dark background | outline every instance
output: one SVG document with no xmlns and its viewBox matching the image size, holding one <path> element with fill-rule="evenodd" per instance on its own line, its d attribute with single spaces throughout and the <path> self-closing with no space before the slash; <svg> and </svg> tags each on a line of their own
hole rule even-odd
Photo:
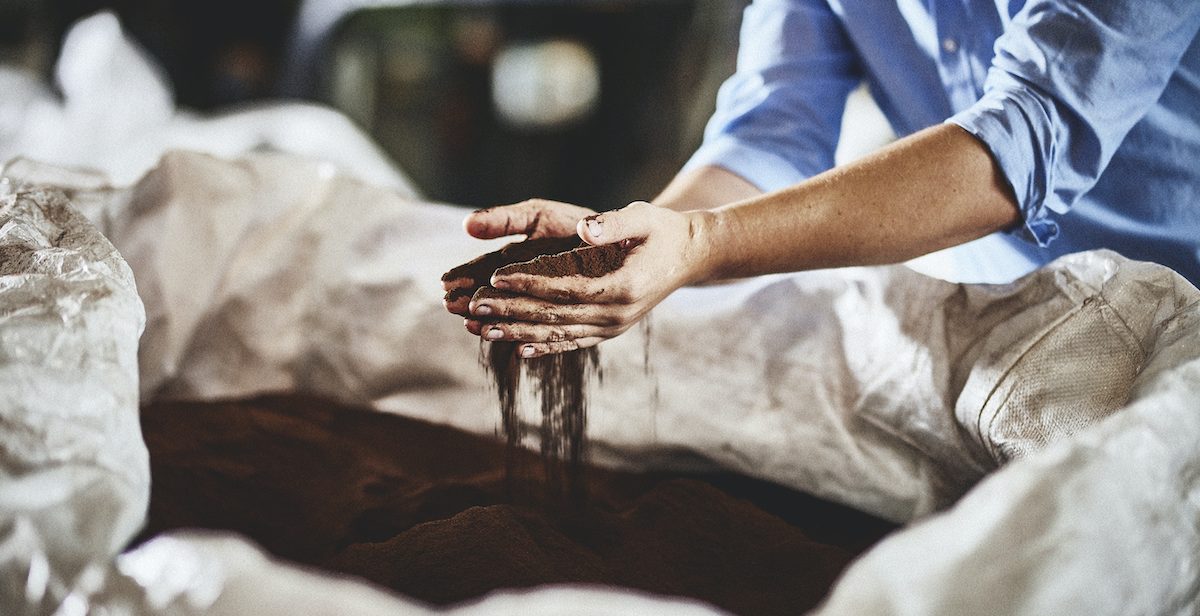
<svg viewBox="0 0 1200 616">
<path fill-rule="evenodd" d="M 744 0 L 597 0 L 445 2 L 363 10 L 344 16 L 308 55 L 295 53 L 293 34 L 302 9 L 299 0 L 0 0 L 0 49 L 6 62 L 24 65 L 49 77 L 61 38 L 75 20 L 105 9 L 116 11 L 126 29 L 161 64 L 172 81 L 179 106 L 212 113 L 287 96 L 322 102 L 341 109 L 374 137 L 430 199 L 478 207 L 511 202 L 533 196 L 564 200 L 599 209 L 617 208 L 634 199 L 648 199 L 669 180 L 698 144 L 721 80 L 733 70 L 737 26 Z M 507 124 L 495 111 L 490 92 L 491 56 L 463 47 L 461 24 L 485 24 L 497 37 L 495 49 L 524 42 L 565 39 L 584 45 L 599 63 L 601 88 L 595 111 L 561 126 L 529 128 Z M 405 63 L 421 65 L 421 71 L 406 70 Z"/>
</svg>

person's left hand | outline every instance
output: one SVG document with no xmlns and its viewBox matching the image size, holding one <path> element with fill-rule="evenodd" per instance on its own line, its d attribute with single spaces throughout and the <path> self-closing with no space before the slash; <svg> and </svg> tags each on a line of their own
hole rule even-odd
<svg viewBox="0 0 1200 616">
<path fill-rule="evenodd" d="M 599 277 L 572 276 L 550 277 L 519 273 L 493 276 L 491 286 L 517 296 L 476 299 L 471 302 L 467 328 L 485 339 L 521 342 L 521 357 L 531 357 L 589 347 L 625 332 L 663 299 L 681 286 L 703 280 L 708 276 L 709 243 L 706 212 L 681 213 L 642 202 L 636 202 L 620 210 L 587 217 L 577 224 L 577 233 L 587 244 L 598 245 L 624 242 L 629 248 L 623 264 L 613 272 Z"/>
</svg>

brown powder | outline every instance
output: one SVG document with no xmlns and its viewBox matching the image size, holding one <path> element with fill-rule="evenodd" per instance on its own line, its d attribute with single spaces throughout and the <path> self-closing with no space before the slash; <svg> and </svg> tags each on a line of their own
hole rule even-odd
<svg viewBox="0 0 1200 616">
<path fill-rule="evenodd" d="M 564 253 L 543 255 L 524 262 L 511 264 L 498 268 L 496 273 L 503 276 L 518 273 L 550 277 L 559 277 L 576 275 L 588 277 L 599 277 L 617 270 L 623 265 L 628 250 L 620 244 L 581 247 Z"/>
<path fill-rule="evenodd" d="M 442 282 L 470 281 L 475 288 L 488 284 L 492 275 L 496 270 L 509 264 L 527 261 L 541 255 L 561 253 L 579 247 L 583 242 L 577 237 L 543 238 L 511 243 L 497 251 L 483 255 L 465 264 L 455 267 L 442 276 Z"/>
<path fill-rule="evenodd" d="M 540 400 L 541 420 L 538 435 L 547 488 L 576 502 L 582 501 L 586 494 L 581 472 L 586 446 L 587 402 L 586 389 L 591 377 L 598 371 L 599 355 L 595 347 L 522 360 L 519 355 L 521 344 L 509 342 L 485 342 L 487 365 L 497 389 L 504 435 L 510 448 L 520 447 L 527 431 L 521 420 L 518 405 L 522 380 L 530 381 Z M 622 265 L 628 251 L 623 245 L 585 246 L 564 252 L 541 255 L 526 261 L 501 267 L 496 274 L 522 273 L 552 277 L 576 275 L 598 277 L 616 270 Z M 475 299 L 513 295 L 483 285 L 475 294 Z M 536 247 L 549 250 L 558 246 L 546 244 Z M 511 462 L 508 467 L 510 473 L 517 471 Z M 528 247 L 520 250 L 521 254 L 529 255 Z M 513 248 L 509 257 L 519 252 Z M 487 260 L 488 267 L 497 261 Z"/>
<path fill-rule="evenodd" d="M 541 417 L 538 438 L 547 491 L 579 502 L 586 496 L 586 489 L 581 477 L 586 446 L 587 403 L 586 388 L 598 365 L 598 350 L 594 347 L 523 360 L 519 356 L 520 343 L 504 342 L 486 342 L 487 367 L 497 389 L 501 412 L 501 427 L 510 450 L 515 454 L 529 430 L 521 419 L 518 404 L 522 380 L 531 383 L 539 398 Z M 511 475 L 519 469 L 511 455 L 507 467 Z"/>
<path fill-rule="evenodd" d="M 206 528 L 240 532 L 276 556 L 334 572 L 357 576 L 417 599 L 441 605 L 473 599 L 495 590 L 558 582 L 602 584 L 699 599 L 736 614 L 762 616 L 804 613 L 816 606 L 848 563 L 895 526 L 852 510 L 774 485 L 733 474 L 638 474 L 588 467 L 589 499 L 583 507 L 567 506 L 543 490 L 536 475 L 506 481 L 505 460 L 516 454 L 518 464 L 538 469 L 538 454 L 526 450 L 510 451 L 501 442 L 444 426 L 302 396 L 272 396 L 258 399 L 221 402 L 159 402 L 142 409 L 142 428 L 149 449 L 152 478 L 148 523 L 139 541 L 175 528 Z"/>
</svg>

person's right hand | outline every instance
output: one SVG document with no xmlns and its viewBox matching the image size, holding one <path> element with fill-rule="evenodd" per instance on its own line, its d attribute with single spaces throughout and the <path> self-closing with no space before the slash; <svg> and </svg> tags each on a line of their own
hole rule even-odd
<svg viewBox="0 0 1200 616">
<path fill-rule="evenodd" d="M 482 239 L 492 239 L 521 234 L 527 239 L 569 238 L 577 237 L 577 224 L 581 220 L 596 213 L 592 210 L 575 205 L 543 199 L 530 199 L 516 204 L 485 209 L 473 212 L 464 219 L 463 225 L 466 232 L 471 236 Z M 472 272 L 470 267 L 460 266 L 451 270 L 443 280 L 443 286 L 447 294 L 444 304 L 449 312 L 468 317 L 470 298 L 475 289 L 488 284 L 495 267 L 488 271 Z"/>
</svg>

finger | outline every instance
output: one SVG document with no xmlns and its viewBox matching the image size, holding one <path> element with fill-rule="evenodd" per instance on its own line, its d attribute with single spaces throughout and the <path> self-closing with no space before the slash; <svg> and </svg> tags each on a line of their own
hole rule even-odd
<svg viewBox="0 0 1200 616">
<path fill-rule="evenodd" d="M 468 316 L 470 312 L 470 303 L 475 290 L 472 286 L 461 286 L 450 290 L 446 293 L 443 299 L 443 304 L 446 310 L 452 313 L 462 316 Z"/>
<path fill-rule="evenodd" d="M 522 344 L 517 351 L 522 358 L 527 359 L 592 347 L 607 339 L 600 337 L 589 337 L 580 339 L 556 342 Z"/>
<path fill-rule="evenodd" d="M 585 324 L 603 326 L 618 325 L 628 320 L 625 307 L 613 304 L 566 304 L 551 302 L 533 297 L 511 294 L 493 293 L 476 293 L 469 303 L 467 310 L 472 317 L 484 319 L 501 319 L 509 321 L 520 321 L 549 324 Z"/>
<path fill-rule="evenodd" d="M 591 325 L 553 325 L 523 322 L 502 322 L 483 324 L 481 337 L 489 341 L 530 342 L 559 342 L 584 338 L 599 337 L 608 338 L 616 335 L 620 332 L 613 328 Z"/>
<path fill-rule="evenodd" d="M 465 318 L 464 323 L 467 330 L 472 334 L 478 336 L 482 336 L 482 330 L 485 324 L 483 322 L 469 318 Z"/>
<path fill-rule="evenodd" d="M 577 222 L 576 232 L 581 239 L 594 246 L 623 242 L 630 243 L 638 243 L 653 231 L 656 211 L 657 207 L 639 200 L 619 210 L 588 216 Z"/>
<path fill-rule="evenodd" d="M 481 239 L 490 239 L 519 234 L 523 234 L 533 237 L 571 234 L 574 226 L 560 220 L 565 219 L 572 223 L 588 214 L 589 210 L 568 204 L 540 199 L 531 199 L 515 204 L 474 211 L 464 219 L 464 228 L 468 234 Z M 563 212 L 569 213 L 578 209 L 578 217 L 568 215 L 564 217 Z M 552 208 L 560 209 L 558 215 L 548 212 Z"/>
<path fill-rule="evenodd" d="M 445 275 L 455 276 L 449 279 L 443 277 L 442 283 L 444 292 L 450 292 L 458 288 L 473 286 L 474 282 L 470 277 L 464 276 L 461 272 L 452 270 Z"/>
<path fill-rule="evenodd" d="M 443 305 L 446 310 L 453 314 L 465 317 L 471 316 L 469 304 L 470 300 L 469 297 L 453 299 L 447 298 L 443 298 Z"/>
</svg>

